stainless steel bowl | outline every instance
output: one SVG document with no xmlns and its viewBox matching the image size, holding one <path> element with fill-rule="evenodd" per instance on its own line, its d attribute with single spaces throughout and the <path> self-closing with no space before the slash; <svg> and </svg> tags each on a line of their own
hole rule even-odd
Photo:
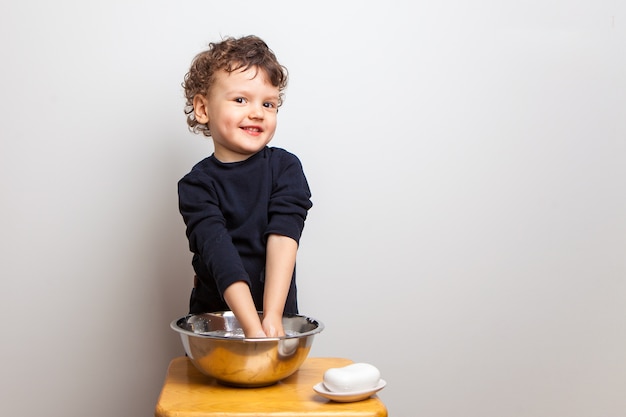
<svg viewBox="0 0 626 417">
<path fill-rule="evenodd" d="M 287 336 L 271 338 L 244 338 L 241 330 L 241 326 L 231 311 L 214 312 L 186 316 L 171 322 L 171 328 L 179 333 L 186 353 L 198 370 L 207 375 L 215 378 L 222 384 L 244 387 L 257 387 L 271 385 L 289 376 L 297 371 L 308 355 L 315 335 L 323 330 L 324 324 L 314 319 L 300 315 L 284 315 L 283 326 Z M 263 313 L 259 313 L 261 320 Z"/>
</svg>

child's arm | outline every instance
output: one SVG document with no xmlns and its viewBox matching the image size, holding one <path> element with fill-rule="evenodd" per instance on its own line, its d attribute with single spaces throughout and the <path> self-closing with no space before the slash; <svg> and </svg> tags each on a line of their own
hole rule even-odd
<svg viewBox="0 0 626 417">
<path fill-rule="evenodd" d="M 288 293 L 295 265 L 298 246 L 297 242 L 293 239 L 289 237 L 275 234 L 270 234 L 267 239 L 266 254 L 266 267 L 265 278 L 264 299 L 263 330 L 268 337 L 284 336 L 284 332 L 282 324 L 282 319 L 285 303 Z"/>
<path fill-rule="evenodd" d="M 265 337 L 266 335 L 262 328 L 260 319 L 254 303 L 251 294 L 248 284 L 243 281 L 237 281 L 226 288 L 224 292 L 224 297 L 229 307 L 233 312 L 235 316 L 242 326 L 245 336 L 250 338 Z"/>
</svg>

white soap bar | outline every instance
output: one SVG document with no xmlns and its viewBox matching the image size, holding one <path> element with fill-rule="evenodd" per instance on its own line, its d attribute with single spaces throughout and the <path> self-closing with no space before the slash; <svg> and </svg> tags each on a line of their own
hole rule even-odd
<svg viewBox="0 0 626 417">
<path fill-rule="evenodd" d="M 361 391 L 373 388 L 377 386 L 380 380 L 380 371 L 373 365 L 365 363 L 355 363 L 339 368 L 331 368 L 326 371 L 323 376 L 323 384 L 329 391 L 336 392 L 354 392 Z"/>
</svg>

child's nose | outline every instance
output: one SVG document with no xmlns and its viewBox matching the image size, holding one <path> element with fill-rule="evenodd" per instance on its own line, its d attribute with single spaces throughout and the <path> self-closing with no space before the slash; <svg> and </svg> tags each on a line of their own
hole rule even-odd
<svg viewBox="0 0 626 417">
<path fill-rule="evenodd" d="M 259 119 L 263 117 L 263 107 L 264 106 L 255 104 L 251 106 L 249 116 L 252 119 Z"/>
</svg>

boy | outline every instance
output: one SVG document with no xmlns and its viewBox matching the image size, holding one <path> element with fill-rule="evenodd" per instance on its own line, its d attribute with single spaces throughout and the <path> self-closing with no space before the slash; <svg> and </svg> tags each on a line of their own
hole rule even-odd
<svg viewBox="0 0 626 417">
<path fill-rule="evenodd" d="M 284 313 L 298 314 L 295 274 L 296 253 L 308 210 L 312 207 L 310 191 L 298 157 L 284 150 L 267 146 L 275 133 L 278 109 L 281 105 L 288 78 L 287 70 L 279 64 L 274 54 L 262 40 L 253 35 L 240 38 L 227 38 L 217 43 L 209 43 L 209 49 L 195 57 L 183 83 L 186 99 L 185 113 L 190 130 L 212 138 L 215 153 L 197 164 L 178 184 L 180 211 L 185 222 L 196 275 L 190 301 L 190 314 L 231 309 L 241 324 L 246 337 L 270 337 L 283 336 L 282 317 Z M 258 311 L 263 311 L 263 321 L 259 319 Z"/>
</svg>

